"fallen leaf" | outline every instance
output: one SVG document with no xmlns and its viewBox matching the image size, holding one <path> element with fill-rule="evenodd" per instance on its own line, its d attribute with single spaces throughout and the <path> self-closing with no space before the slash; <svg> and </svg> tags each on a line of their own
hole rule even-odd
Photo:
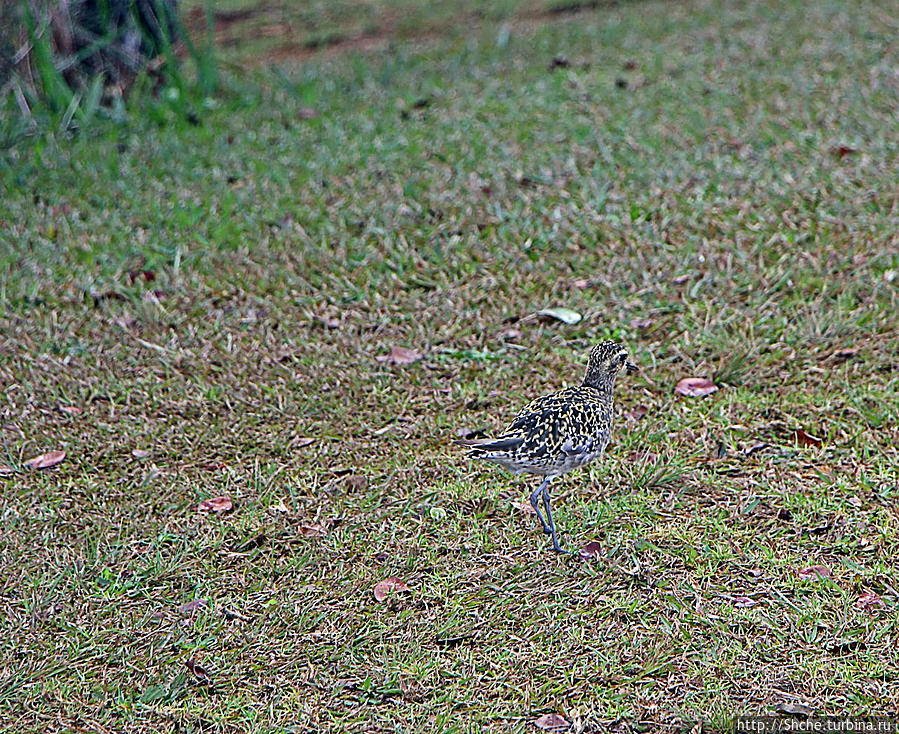
<svg viewBox="0 0 899 734">
<path fill-rule="evenodd" d="M 834 351 L 831 356 L 835 359 L 840 360 L 847 360 L 855 356 L 859 353 L 860 349 L 859 347 L 847 347 L 845 348 L 841 348 Z"/>
<path fill-rule="evenodd" d="M 314 443 L 316 439 L 309 437 L 302 437 L 294 439 L 291 445 L 295 448 L 302 448 L 310 445 Z"/>
<path fill-rule="evenodd" d="M 319 114 L 317 110 L 313 108 L 308 107 L 304 107 L 299 109 L 296 114 L 299 119 L 312 119 L 317 118 Z"/>
<path fill-rule="evenodd" d="M 199 503 L 197 507 L 197 512 L 227 513 L 233 509 L 233 504 L 229 497 L 224 496 L 217 497 L 206 499 Z"/>
<path fill-rule="evenodd" d="M 534 721 L 534 725 L 540 729 L 550 731 L 562 731 L 571 727 L 570 723 L 560 715 L 554 713 L 542 715 Z"/>
<path fill-rule="evenodd" d="M 602 545 L 599 541 L 590 541 L 583 547 L 579 549 L 578 553 L 581 558 L 586 559 L 596 559 L 600 557 Z"/>
<path fill-rule="evenodd" d="M 200 598 L 184 603 L 178 607 L 178 611 L 185 614 L 188 614 L 207 606 L 207 600 L 204 598 Z"/>
<path fill-rule="evenodd" d="M 373 589 L 373 595 L 378 602 L 383 602 L 387 597 L 393 593 L 407 592 L 411 591 L 407 584 L 397 577 L 388 577 L 377 583 Z"/>
<path fill-rule="evenodd" d="M 283 499 L 280 499 L 278 503 L 269 507 L 269 511 L 270 510 L 275 512 L 286 513 L 291 511 L 285 503 Z"/>
<path fill-rule="evenodd" d="M 813 566 L 805 567 L 798 570 L 797 573 L 800 578 L 807 580 L 818 580 L 824 578 L 832 578 L 832 573 L 828 567 L 821 565 L 815 565 Z"/>
<path fill-rule="evenodd" d="M 630 411 L 626 413 L 626 417 L 631 420 L 640 420 L 648 414 L 649 410 L 648 406 L 642 405 L 637 405 Z"/>
<path fill-rule="evenodd" d="M 793 716 L 799 716 L 806 717 L 810 715 L 814 712 L 814 708 L 808 705 L 799 703 L 778 703 L 775 708 L 776 712 L 787 714 Z"/>
<path fill-rule="evenodd" d="M 537 312 L 537 315 L 545 320 L 557 320 L 569 325 L 573 325 L 579 323 L 582 318 L 581 314 L 573 310 L 563 307 L 555 307 L 541 310 Z"/>
<path fill-rule="evenodd" d="M 778 510 L 777 517 L 778 519 L 783 520 L 787 522 L 792 522 L 794 518 L 792 513 L 790 509 L 786 508 L 781 508 Z"/>
<path fill-rule="evenodd" d="M 318 315 L 314 318 L 321 324 L 328 329 L 338 329 L 340 326 L 340 322 L 338 319 L 328 316 Z"/>
<path fill-rule="evenodd" d="M 353 491 L 363 491 L 367 489 L 369 484 L 369 481 L 367 477 L 363 475 L 350 475 L 345 480 L 347 488 Z"/>
<path fill-rule="evenodd" d="M 249 538 L 233 547 L 231 552 L 239 554 L 246 553 L 262 546 L 267 539 L 267 535 L 263 532 Z"/>
<path fill-rule="evenodd" d="M 866 647 L 866 642 L 859 640 L 837 640 L 834 644 L 830 645 L 827 649 L 828 652 L 835 655 L 841 655 L 865 649 Z"/>
<path fill-rule="evenodd" d="M 857 153 L 857 149 L 844 145 L 839 145 L 831 148 L 830 152 L 838 158 L 841 159 L 848 155 Z"/>
<path fill-rule="evenodd" d="M 193 659 L 185 660 L 185 665 L 188 669 L 200 683 L 209 685 L 212 681 L 212 676 L 206 669 Z"/>
<path fill-rule="evenodd" d="M 578 289 L 587 289 L 590 285 L 590 281 L 585 278 L 578 278 L 573 281 L 573 286 Z"/>
<path fill-rule="evenodd" d="M 754 606 L 760 603 L 759 601 L 746 596 L 736 596 L 732 598 L 733 605 L 738 608 L 746 608 Z"/>
<path fill-rule="evenodd" d="M 504 331 L 502 335 L 505 340 L 513 340 L 521 338 L 523 334 L 521 330 L 515 328 L 511 328 Z"/>
<path fill-rule="evenodd" d="M 154 282 L 156 277 L 154 271 L 143 269 L 141 270 L 130 270 L 127 275 L 129 284 L 133 285 L 136 281 L 141 279 L 147 282 Z"/>
<path fill-rule="evenodd" d="M 640 330 L 644 330 L 648 328 L 654 324 L 654 320 L 650 318 L 633 318 L 629 323 L 630 327 Z"/>
<path fill-rule="evenodd" d="M 326 532 L 325 528 L 320 523 L 314 523 L 309 525 L 301 525 L 299 529 L 300 535 L 307 538 L 324 536 Z"/>
<path fill-rule="evenodd" d="M 4 464 L 0 464 L 0 475 L 3 475 L 15 473 L 15 469 L 8 465 Z"/>
<path fill-rule="evenodd" d="M 381 355 L 376 357 L 377 361 L 395 365 L 403 366 L 412 364 L 422 359 L 422 354 L 415 350 L 399 346 L 393 346 L 390 355 Z"/>
<path fill-rule="evenodd" d="M 511 501 L 510 504 L 512 507 L 525 514 L 534 515 L 536 514 L 534 507 L 528 502 Z"/>
<path fill-rule="evenodd" d="M 42 469 L 52 467 L 58 464 L 64 460 L 66 456 L 65 451 L 55 450 L 34 457 L 24 462 L 24 466 L 31 469 Z"/>
<path fill-rule="evenodd" d="M 869 613 L 879 609 L 885 608 L 886 605 L 878 594 L 869 591 L 864 593 L 858 597 L 853 606 L 858 609 Z"/>
<path fill-rule="evenodd" d="M 198 468 L 209 471 L 213 471 L 225 468 L 227 467 L 227 464 L 223 462 L 212 462 L 198 465 Z"/>
<path fill-rule="evenodd" d="M 65 405 L 63 406 L 59 406 L 59 410 L 68 414 L 73 415 L 77 415 L 81 413 L 81 408 L 75 406 Z"/>
<path fill-rule="evenodd" d="M 692 397 L 701 397 L 709 395 L 715 392 L 720 388 L 711 380 L 706 378 L 688 377 L 680 380 L 675 387 L 675 392 L 682 395 Z"/>
<path fill-rule="evenodd" d="M 794 437 L 796 443 L 803 446 L 821 446 L 824 440 L 809 434 L 802 428 L 795 430 Z"/>
<path fill-rule="evenodd" d="M 144 458 L 150 455 L 151 451 L 140 449 L 134 449 L 132 452 L 133 457 L 140 459 Z"/>
</svg>

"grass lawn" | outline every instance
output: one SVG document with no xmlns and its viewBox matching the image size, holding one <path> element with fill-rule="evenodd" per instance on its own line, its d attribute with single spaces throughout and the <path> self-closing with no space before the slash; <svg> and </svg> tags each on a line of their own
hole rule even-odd
<svg viewBox="0 0 899 734">
<path fill-rule="evenodd" d="M 573 13 L 496 2 L 444 31 L 447 4 L 380 2 L 406 21 L 396 39 L 303 54 L 244 72 L 195 125 L 174 117 L 91 128 L 79 136 L 38 135 L 2 152 L 0 166 L 0 462 L 12 470 L 0 476 L 0 730 L 14 732 L 534 731 L 539 716 L 556 712 L 580 732 L 723 730 L 736 715 L 786 711 L 868 715 L 899 712 L 899 116 L 895 5 L 885 1 L 589 3 Z M 527 399 L 580 381 L 589 345 L 608 336 L 626 342 L 642 372 L 619 381 L 616 437 L 604 460 L 554 483 L 554 510 L 565 546 L 598 548 L 591 558 L 554 556 L 526 502 L 535 480 L 466 461 L 453 438 L 501 429 Z M 674 394 L 682 377 L 710 377 L 721 389 L 702 399 Z M 562 305 L 584 316 L 575 325 L 535 318 L 538 310 Z M 372 587 L 386 577 L 400 577 L 411 589 L 376 601 Z M 53 449 L 67 452 L 56 467 L 28 471 L 22 462 Z M 199 502 L 230 497 L 231 512 L 198 512 Z M 386 359 L 397 346 L 422 356 L 408 365 Z"/>
</svg>

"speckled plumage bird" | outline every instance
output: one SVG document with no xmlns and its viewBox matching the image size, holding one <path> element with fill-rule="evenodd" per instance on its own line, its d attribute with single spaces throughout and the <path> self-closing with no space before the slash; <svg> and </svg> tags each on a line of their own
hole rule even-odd
<svg viewBox="0 0 899 734">
<path fill-rule="evenodd" d="M 600 456 L 610 440 L 614 416 L 613 391 L 615 379 L 622 369 L 632 373 L 638 369 L 628 358 L 628 351 L 619 343 L 607 339 L 591 349 L 583 383 L 537 399 L 522 409 L 506 431 L 494 439 L 462 440 L 455 442 L 470 448 L 469 457 L 499 464 L 515 474 L 525 472 L 544 477 L 543 481 L 530 497 L 530 502 L 542 524 L 544 532 L 551 535 L 554 550 L 562 553 L 551 512 L 549 484 L 553 478 L 589 463 Z M 541 514 L 537 501 L 542 497 L 545 515 Z"/>
</svg>

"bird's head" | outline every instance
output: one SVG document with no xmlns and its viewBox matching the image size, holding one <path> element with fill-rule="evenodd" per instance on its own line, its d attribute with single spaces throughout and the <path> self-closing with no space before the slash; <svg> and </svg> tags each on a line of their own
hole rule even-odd
<svg viewBox="0 0 899 734">
<path fill-rule="evenodd" d="M 590 353 L 584 383 L 585 385 L 599 388 L 611 386 L 619 372 L 623 369 L 629 373 L 636 372 L 639 368 L 629 360 L 627 348 L 612 340 L 605 340 L 593 347 Z"/>
</svg>

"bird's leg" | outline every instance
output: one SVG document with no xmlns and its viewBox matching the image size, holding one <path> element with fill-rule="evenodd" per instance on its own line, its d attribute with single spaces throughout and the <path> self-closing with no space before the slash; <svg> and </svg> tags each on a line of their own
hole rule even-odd
<svg viewBox="0 0 899 734">
<path fill-rule="evenodd" d="M 552 539 L 554 552 L 563 553 L 569 552 L 562 549 L 558 541 L 555 526 L 552 518 L 550 502 L 549 487 L 549 478 L 547 478 L 542 485 L 542 497 L 547 520 L 544 524 L 544 532 L 550 533 Z"/>
<path fill-rule="evenodd" d="M 548 491 L 547 488 L 550 481 L 550 477 L 546 477 L 542 483 L 538 487 L 530 496 L 530 502 L 535 512 L 540 520 L 543 527 L 543 532 L 548 534 L 554 532 L 552 527 L 544 518 L 540 511 L 538 503 L 541 493 Z"/>
</svg>

